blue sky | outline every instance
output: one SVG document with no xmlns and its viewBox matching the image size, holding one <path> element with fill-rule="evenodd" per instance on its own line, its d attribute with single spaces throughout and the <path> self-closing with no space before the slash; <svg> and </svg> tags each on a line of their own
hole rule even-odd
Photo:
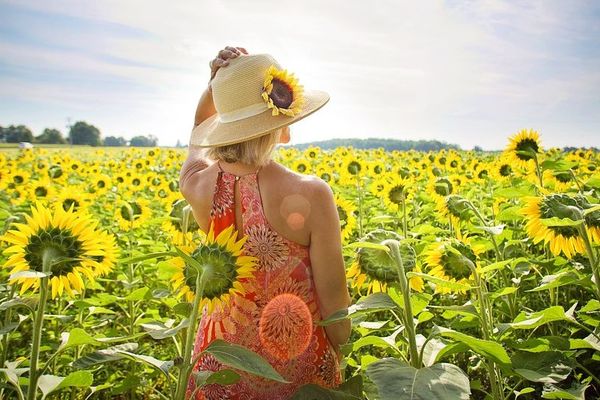
<svg viewBox="0 0 600 400">
<path fill-rule="evenodd" d="M 527 127 L 540 131 L 543 146 L 600 146 L 600 2 L 544 0 L 522 2 L 491 0 L 469 1 L 376 1 L 309 0 L 298 2 L 266 1 L 129 1 L 0 0 L 0 125 L 26 124 L 38 135 L 46 126 L 66 132 L 67 121 L 84 120 L 97 126 L 104 136 L 156 135 L 162 146 L 188 142 L 196 104 L 209 76 L 208 63 L 224 45 L 244 46 L 252 53 L 270 53 L 306 87 L 324 90 L 331 94 L 331 102 L 319 112 L 292 126 L 292 144 L 337 137 L 380 137 L 412 139 L 436 139 L 458 144 L 466 150 L 478 145 L 486 149 L 504 149 L 509 136 Z"/>
</svg>

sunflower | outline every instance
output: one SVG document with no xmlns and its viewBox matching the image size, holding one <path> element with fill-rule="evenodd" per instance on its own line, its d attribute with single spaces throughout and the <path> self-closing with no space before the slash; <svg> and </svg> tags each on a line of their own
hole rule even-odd
<svg viewBox="0 0 600 400">
<path fill-rule="evenodd" d="M 471 266 L 475 266 L 477 261 L 477 256 L 474 250 L 470 247 L 468 243 L 454 239 L 448 239 L 440 243 L 435 243 L 429 246 L 425 253 L 426 255 L 425 262 L 428 266 L 428 274 L 450 282 L 454 282 L 462 284 L 469 285 L 473 278 Z M 444 294 L 453 292 L 462 293 L 466 293 L 466 289 L 453 289 L 450 287 L 440 284 L 436 286 L 435 292 Z"/>
<path fill-rule="evenodd" d="M 56 191 L 52 183 L 49 178 L 44 177 L 40 179 L 30 181 L 28 185 L 29 187 L 29 199 L 33 201 L 48 201 L 54 197 Z"/>
<path fill-rule="evenodd" d="M 443 176 L 441 177 L 436 177 L 430 180 L 427 187 L 426 191 L 431 194 L 433 198 L 442 198 L 456 192 L 456 183 L 451 177 Z"/>
<path fill-rule="evenodd" d="M 397 266 L 388 252 L 382 250 L 367 248 L 362 248 L 357 251 L 356 256 L 350 267 L 347 271 L 347 278 L 352 281 L 351 286 L 360 292 L 365 283 L 368 279 L 367 288 L 367 293 L 380 292 L 386 292 L 388 286 L 397 283 L 399 279 Z M 415 271 L 420 273 L 420 269 L 416 263 L 416 258 L 414 250 L 412 247 L 401 242 L 402 237 L 395 232 L 378 229 L 367 234 L 361 241 L 365 241 L 375 243 L 380 243 L 387 239 L 392 239 L 400 241 L 400 250 L 404 267 L 406 272 Z M 422 291 L 424 286 L 421 278 L 415 277 L 409 278 L 409 284 L 412 289 L 418 291 Z"/>
<path fill-rule="evenodd" d="M 291 169 L 299 173 L 304 174 L 310 174 L 311 172 L 311 166 L 309 161 L 302 158 L 295 160 L 292 164 Z"/>
<path fill-rule="evenodd" d="M 53 212 L 38 202 L 31 209 L 31 215 L 25 215 L 26 223 L 13 223 L 15 229 L 9 230 L 1 239 L 12 245 L 3 252 L 9 257 L 2 267 L 11 268 L 10 275 L 23 271 L 32 271 L 43 272 L 43 259 L 50 255 L 53 259 L 48 268 L 52 298 L 62 295 L 63 291 L 72 296 L 76 291 L 80 293 L 85 287 L 82 275 L 93 283 L 96 277 L 111 270 L 116 258 L 117 248 L 113 237 L 95 228 L 97 223 L 87 215 L 76 212 L 71 209 L 67 211 L 58 206 Z M 27 277 L 18 277 L 9 281 L 21 284 L 20 294 L 24 293 L 30 288 L 37 290 L 40 284 L 39 278 Z"/>
<path fill-rule="evenodd" d="M 88 208 L 92 201 L 92 199 L 90 195 L 84 191 L 83 187 L 74 186 L 70 186 L 66 185 L 64 190 L 60 192 L 55 200 L 54 207 L 62 207 L 66 211 L 73 206 L 73 211 L 84 211 Z"/>
<path fill-rule="evenodd" d="M 528 166 L 536 158 L 538 153 L 542 150 L 538 132 L 533 130 L 529 130 L 523 129 L 515 135 L 509 138 L 509 143 L 505 151 L 505 155 L 511 159 L 517 166 L 524 167 Z"/>
<path fill-rule="evenodd" d="M 551 194 L 540 197 L 526 197 L 526 205 L 520 212 L 527 218 L 526 231 L 536 244 L 542 241 L 549 244 L 550 251 L 556 256 L 562 252 L 569 260 L 576 255 L 585 253 L 585 244 L 580 232 L 576 226 L 548 226 L 543 224 L 541 220 L 552 217 L 574 219 L 574 215 L 592 206 L 583 196 L 578 195 L 572 197 L 566 194 Z M 589 234 L 596 243 L 600 238 L 600 211 L 595 211 L 584 216 L 585 221 Z"/>
<path fill-rule="evenodd" d="M 268 107 L 272 109 L 272 115 L 275 116 L 281 114 L 289 116 L 294 116 L 300 113 L 305 102 L 303 95 L 303 86 L 299 85 L 297 78 L 286 70 L 279 70 L 273 64 L 267 70 L 263 86 L 262 96 Z"/>
<path fill-rule="evenodd" d="M 179 199 L 173 204 L 166 220 L 162 225 L 162 227 L 168 234 L 172 235 L 174 244 L 178 245 L 182 244 L 186 241 L 191 243 L 193 234 L 196 231 L 201 232 L 193 215 L 189 214 L 189 218 L 187 222 L 188 225 L 185 230 L 186 233 L 184 235 L 184 209 L 188 204 L 185 199 Z"/>
<path fill-rule="evenodd" d="M 412 182 L 409 178 L 401 178 L 400 176 L 388 175 L 387 181 L 382 191 L 384 204 L 391 210 L 397 211 L 402 204 L 402 202 L 406 200 L 409 194 L 408 189 Z"/>
<path fill-rule="evenodd" d="M 462 221 L 468 221 L 470 218 L 470 212 L 471 210 L 467 204 L 467 200 L 460 196 L 456 195 L 450 195 L 443 198 L 437 198 L 436 201 L 437 216 L 442 222 L 447 223 L 449 219 L 454 229 L 458 230 Z"/>
<path fill-rule="evenodd" d="M 335 194 L 335 201 L 340 221 L 341 235 L 343 241 L 348 240 L 357 225 L 357 221 L 355 215 L 356 208 L 354 204 L 348 200 L 345 199 L 338 194 Z"/>
<path fill-rule="evenodd" d="M 136 200 L 122 201 L 116 211 L 115 216 L 119 226 L 122 230 L 127 231 L 137 228 L 150 218 L 151 212 L 148 201 L 144 199 L 134 199 Z"/>
<path fill-rule="evenodd" d="M 511 160 L 505 157 L 501 157 L 501 158 L 495 161 L 490 168 L 490 173 L 493 179 L 500 181 L 504 181 L 511 178 L 515 176 L 514 168 L 511 165 Z"/>
<path fill-rule="evenodd" d="M 246 294 L 243 283 L 247 279 L 252 278 L 258 261 L 256 257 L 243 255 L 243 246 L 248 237 L 237 240 L 237 232 L 232 225 L 221 231 L 215 238 L 214 226 L 212 222 L 209 231 L 201 245 L 194 249 L 190 246 L 183 246 L 179 248 L 200 263 L 203 267 L 201 282 L 203 286 L 200 309 L 207 307 L 208 312 L 215 310 L 223 310 L 228 304 L 231 297 Z M 173 264 L 178 270 L 171 279 L 172 285 L 177 292 L 178 297 L 185 296 L 187 302 L 191 302 L 196 294 L 196 273 L 194 269 L 185 263 L 181 257 L 173 258 Z"/>
</svg>

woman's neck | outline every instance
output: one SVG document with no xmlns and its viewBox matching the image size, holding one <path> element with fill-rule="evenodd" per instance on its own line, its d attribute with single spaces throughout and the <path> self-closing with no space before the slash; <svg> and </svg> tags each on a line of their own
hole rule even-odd
<svg viewBox="0 0 600 400">
<path fill-rule="evenodd" d="M 230 163 L 220 159 L 219 164 L 224 171 L 231 173 L 235 175 L 242 175 L 255 172 L 259 169 L 258 165 L 247 164 L 240 162 L 236 162 Z M 264 165 L 260 169 L 266 168 L 271 162 L 271 160 Z"/>
</svg>

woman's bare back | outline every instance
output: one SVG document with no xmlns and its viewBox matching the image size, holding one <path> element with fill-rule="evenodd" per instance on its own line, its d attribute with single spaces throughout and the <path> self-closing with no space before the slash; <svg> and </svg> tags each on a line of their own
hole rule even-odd
<svg viewBox="0 0 600 400">
<path fill-rule="evenodd" d="M 311 219 L 311 209 L 314 205 L 313 195 L 318 185 L 326 184 L 315 177 L 298 174 L 273 161 L 259 169 L 257 177 L 262 203 L 265 215 L 273 230 L 285 238 L 305 246 L 310 246 Z M 220 165 L 216 163 L 189 177 L 184 194 L 191 206 L 196 220 L 201 229 L 207 232 L 215 185 Z M 241 217 L 242 213 L 239 192 L 239 185 L 235 184 L 235 199 L 236 229 L 241 232 L 242 224 Z M 225 171 L 240 176 L 245 174 L 235 165 L 221 162 L 220 167 Z"/>
</svg>

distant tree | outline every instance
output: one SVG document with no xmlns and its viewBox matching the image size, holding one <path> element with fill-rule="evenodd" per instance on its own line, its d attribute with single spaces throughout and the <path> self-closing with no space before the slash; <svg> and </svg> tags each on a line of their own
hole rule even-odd
<svg viewBox="0 0 600 400">
<path fill-rule="evenodd" d="M 483 150 L 480 146 L 476 145 L 473 147 L 473 151 L 476 152 L 482 152 Z"/>
<path fill-rule="evenodd" d="M 104 146 L 118 147 L 125 146 L 127 145 L 127 141 L 123 137 L 107 136 L 104 140 Z"/>
<path fill-rule="evenodd" d="M 66 144 L 67 140 L 63 137 L 61 132 L 56 129 L 45 128 L 41 135 L 35 137 L 34 139 L 36 143 L 53 144 Z"/>
<path fill-rule="evenodd" d="M 98 128 L 83 121 L 79 121 L 71 126 L 69 137 L 70 136 L 72 144 L 98 146 L 102 144 L 101 138 L 101 134 Z"/>
<path fill-rule="evenodd" d="M 451 149 L 460 150 L 459 146 L 454 144 L 450 144 L 436 140 L 408 140 L 386 139 L 377 138 L 359 139 L 350 138 L 348 139 L 331 139 L 323 141 L 313 142 L 300 144 L 293 146 L 302 150 L 310 146 L 317 146 L 325 150 L 334 149 L 341 146 L 350 147 L 357 149 L 373 149 L 382 148 L 387 151 L 397 150 L 400 151 L 415 150 L 427 152 L 428 151 L 438 151 L 442 149 Z"/>
<path fill-rule="evenodd" d="M 147 136 L 143 136 L 139 135 L 141 136 L 136 136 L 131 139 L 130 142 L 130 146 L 133 147 L 152 147 L 157 145 L 158 141 L 158 139 L 152 135 Z"/>
<path fill-rule="evenodd" d="M 33 134 L 29 128 L 23 125 L 14 126 L 16 125 L 11 125 L 8 127 L 2 128 L 2 136 L 5 141 L 9 143 L 28 142 L 33 142 Z"/>
</svg>

